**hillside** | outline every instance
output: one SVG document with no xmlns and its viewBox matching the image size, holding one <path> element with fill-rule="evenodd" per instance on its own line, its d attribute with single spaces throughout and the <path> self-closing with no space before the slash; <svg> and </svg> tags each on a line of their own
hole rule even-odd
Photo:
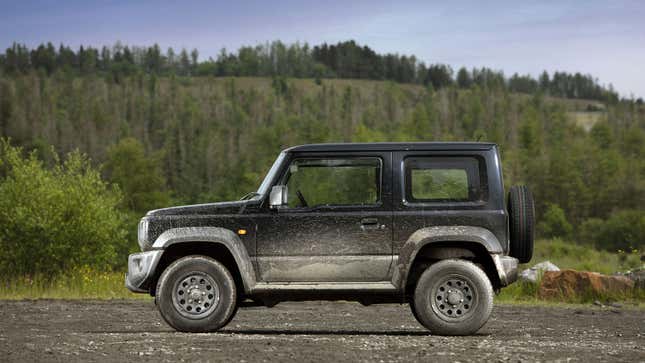
<svg viewBox="0 0 645 363">
<path fill-rule="evenodd" d="M 189 52 L 183 48 L 178 54 L 171 46 L 164 53 L 157 44 L 150 46 L 128 46 L 118 42 L 112 46 L 97 48 L 82 45 L 76 50 L 62 44 L 57 48 L 49 41 L 29 50 L 26 45 L 15 42 L 0 55 L 0 74 L 13 75 L 34 72 L 49 76 L 62 73 L 69 75 L 99 75 L 119 82 L 122 78 L 139 74 L 162 76 L 266 77 L 314 78 L 318 84 L 321 79 L 361 79 L 393 81 L 399 83 L 418 84 L 438 90 L 447 87 L 456 86 L 462 90 L 476 85 L 480 87 L 502 89 L 512 92 L 531 94 L 538 92 L 558 97 L 573 99 L 591 99 L 603 102 L 616 103 L 621 99 L 611 84 L 600 84 L 598 79 L 589 74 L 555 71 L 550 74 L 544 70 L 537 78 L 530 75 L 515 74 L 508 76 L 501 70 L 486 67 L 454 70 L 449 65 L 439 63 L 427 64 L 415 56 L 395 53 L 379 54 L 368 46 L 358 44 L 352 40 L 329 44 L 325 43 L 311 46 L 307 43 L 286 44 L 278 40 L 268 43 L 241 47 L 234 53 L 222 48 L 216 58 L 199 59 L 199 52 L 196 48 Z M 636 102 L 642 104 L 643 100 L 639 98 Z"/>
<path fill-rule="evenodd" d="M 642 217 L 642 206 L 645 201 L 645 108 L 634 102 L 601 103 L 597 101 L 561 99 L 536 93 L 532 95 L 512 93 L 505 88 L 491 88 L 472 85 L 467 88 L 447 87 L 437 90 L 420 85 L 368 80 L 235 77 L 187 77 L 138 74 L 116 80 L 95 75 L 79 76 L 58 73 L 48 76 L 31 72 L 26 75 L 0 76 L 0 134 L 27 149 L 37 149 L 42 159 L 53 160 L 50 144 L 56 152 L 64 153 L 77 148 L 90 156 L 95 163 L 106 163 L 105 176 L 115 183 L 126 184 L 130 182 L 122 170 L 137 151 L 120 142 L 127 138 L 137 139 L 151 163 L 147 171 L 159 169 L 160 175 L 147 185 L 145 179 L 137 186 L 126 186 L 126 193 L 143 193 L 151 188 L 171 196 L 177 204 L 233 199 L 255 189 L 278 151 L 290 145 L 315 142 L 451 140 L 476 140 L 497 142 L 501 145 L 506 185 L 527 183 L 536 195 L 538 220 L 549 220 L 551 225 L 541 226 L 541 234 L 584 236 L 584 222 L 609 218 L 619 210 L 637 210 Z M 129 205 L 137 212 L 167 204 L 167 197 Z M 591 115 L 591 120 L 581 120 L 580 114 Z"/>
</svg>

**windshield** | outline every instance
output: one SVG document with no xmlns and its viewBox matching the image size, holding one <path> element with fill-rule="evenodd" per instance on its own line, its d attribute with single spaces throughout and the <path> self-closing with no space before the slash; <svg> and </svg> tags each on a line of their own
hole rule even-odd
<svg viewBox="0 0 645 363">
<path fill-rule="evenodd" d="M 284 159 L 286 155 L 285 152 L 281 152 L 278 156 L 262 182 L 255 195 L 255 196 L 259 196 L 264 195 L 268 192 L 271 182 L 278 170 Z"/>
</svg>

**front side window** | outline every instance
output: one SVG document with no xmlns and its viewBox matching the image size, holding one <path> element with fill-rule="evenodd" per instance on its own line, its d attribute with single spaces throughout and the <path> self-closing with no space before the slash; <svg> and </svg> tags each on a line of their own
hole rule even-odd
<svg viewBox="0 0 645 363">
<path fill-rule="evenodd" d="M 481 184 L 482 178 L 480 174 L 479 160 L 474 157 L 414 157 L 405 159 L 405 190 L 406 199 L 412 202 L 467 202 L 483 200 L 485 196 L 485 189 Z"/>
<path fill-rule="evenodd" d="M 286 183 L 288 191 L 288 206 L 292 208 L 305 207 L 355 205 L 373 205 L 378 203 L 380 198 L 381 172 L 381 160 L 377 158 L 322 158 L 318 159 L 296 159 L 290 165 L 286 177 Z"/>
</svg>

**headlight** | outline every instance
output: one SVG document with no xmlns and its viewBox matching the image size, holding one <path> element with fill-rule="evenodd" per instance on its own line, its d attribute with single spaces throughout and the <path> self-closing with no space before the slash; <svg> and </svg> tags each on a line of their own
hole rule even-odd
<svg viewBox="0 0 645 363">
<path fill-rule="evenodd" d="M 138 243 L 142 251 L 146 251 L 150 247 L 148 243 L 148 219 L 144 217 L 140 221 L 138 227 Z"/>
</svg>

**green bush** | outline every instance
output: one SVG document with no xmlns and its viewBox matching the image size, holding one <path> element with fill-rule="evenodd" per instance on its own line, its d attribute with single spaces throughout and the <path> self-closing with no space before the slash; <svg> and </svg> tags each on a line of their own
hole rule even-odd
<svg viewBox="0 0 645 363">
<path fill-rule="evenodd" d="M 161 169 L 159 155 L 146 155 L 143 145 L 137 140 L 133 138 L 125 138 L 118 143 L 109 147 L 107 151 L 107 159 L 104 165 L 104 170 L 109 181 L 114 184 L 118 184 L 123 194 L 123 207 L 140 215 L 149 210 L 168 206 L 170 202 L 170 196 L 166 186 L 166 181 Z"/>
<path fill-rule="evenodd" d="M 593 219 L 589 219 L 581 225 L 578 238 L 581 243 L 589 243 L 595 245 L 596 247 L 612 251 L 623 251 L 630 252 L 633 250 L 638 250 L 645 246 L 645 212 L 641 210 L 624 210 L 613 213 L 607 220 Z"/>
<path fill-rule="evenodd" d="M 120 264 L 128 250 L 123 214 L 117 208 L 121 200 L 121 192 L 116 188 L 111 188 L 102 180 L 98 171 L 92 168 L 87 157 L 78 152 L 69 153 L 62 162 L 56 155 L 52 168 L 46 168 L 33 152 L 24 158 L 22 149 L 11 146 L 7 140 L 0 140 L 0 251 L 0 275 L 4 277 L 40 274 L 46 276 L 51 276 L 85 266 L 90 266 L 97 270 L 108 270 Z"/>
<path fill-rule="evenodd" d="M 541 231 L 541 235 L 546 238 L 565 237 L 569 236 L 572 232 L 573 228 L 566 218 L 564 211 L 556 204 L 549 203 L 546 211 L 543 216 L 541 221 L 538 225 L 538 229 Z"/>
</svg>

